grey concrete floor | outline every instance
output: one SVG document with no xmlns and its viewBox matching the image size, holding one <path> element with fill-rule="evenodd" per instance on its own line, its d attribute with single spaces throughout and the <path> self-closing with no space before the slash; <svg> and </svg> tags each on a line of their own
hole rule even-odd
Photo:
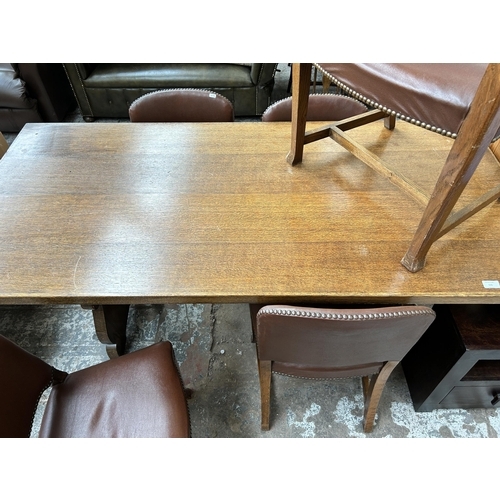
<svg viewBox="0 0 500 500">
<path fill-rule="evenodd" d="M 360 379 L 343 379 L 335 381 L 317 381 L 273 375 L 271 430 L 260 430 L 260 397 L 255 348 L 252 339 L 250 318 L 247 304 L 184 304 L 174 305 L 131 306 L 127 330 L 127 352 L 139 349 L 161 339 L 167 339 L 172 342 L 185 386 L 193 391 L 189 403 L 193 438 L 424 438 L 478 438 L 497 437 L 500 433 L 500 410 L 437 410 L 415 413 L 402 369 L 396 369 L 390 378 L 382 396 L 374 430 L 371 434 L 364 434 L 362 428 L 363 400 Z M 70 372 L 108 359 L 103 346 L 98 342 L 93 325 L 92 313 L 77 306 L 1 306 L 0 311 L 0 332 L 20 345 L 60 369 Z M 48 391 L 42 399 L 33 432 L 35 438 Z"/>
</svg>

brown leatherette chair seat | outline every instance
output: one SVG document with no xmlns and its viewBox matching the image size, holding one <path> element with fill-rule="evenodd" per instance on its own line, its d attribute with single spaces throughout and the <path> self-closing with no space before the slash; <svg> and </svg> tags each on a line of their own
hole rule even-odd
<svg viewBox="0 0 500 500">
<path fill-rule="evenodd" d="M 357 100 L 344 96 L 336 94 L 311 94 L 309 97 L 306 120 L 311 121 L 338 121 L 368 111 L 368 107 Z M 262 122 L 291 121 L 292 117 L 292 97 L 288 97 L 273 104 L 266 109 L 262 116 Z"/>
<path fill-rule="evenodd" d="M 372 308 L 325 308 L 272 305 L 261 307 L 252 305 L 251 309 L 256 338 L 261 394 L 262 430 L 268 430 L 270 425 L 270 397 L 272 372 L 298 377 L 321 379 L 352 377 L 361 377 L 365 401 L 364 420 L 364 432 L 371 432 L 379 401 L 386 382 L 391 372 L 432 323 L 436 315 L 431 308 L 423 306 L 403 306 Z"/>
<path fill-rule="evenodd" d="M 232 104 L 227 98 L 213 91 L 198 89 L 168 89 L 149 93 L 139 98 L 132 103 L 129 110 L 130 122 L 234 122 L 234 113 Z"/>
<path fill-rule="evenodd" d="M 0 335 L 0 396 L 3 402 L 0 414 L 0 437 L 29 437 L 38 402 L 43 392 L 52 386 L 41 424 L 39 437 L 190 437 L 190 425 L 188 409 L 181 379 L 175 361 L 172 347 L 169 342 L 161 342 L 148 347 L 70 374 L 58 370 Z"/>
<path fill-rule="evenodd" d="M 364 103 L 371 108 L 369 112 L 324 129 L 305 132 L 305 126 L 310 77 L 312 64 L 293 64 L 293 94 L 292 142 L 288 162 L 293 165 L 301 162 L 304 145 L 319 139 L 330 137 L 418 201 L 424 208 L 422 216 L 409 247 L 401 262 L 409 271 L 416 272 L 423 268 L 428 251 L 436 240 L 500 197 L 500 185 L 493 187 L 482 196 L 459 210 L 453 211 L 458 200 L 491 143 L 500 137 L 500 64 L 371 64 L 315 63 L 314 67 L 323 72 L 323 82 L 332 82 L 344 93 Z M 346 134 L 348 130 L 384 118 L 386 128 L 393 129 L 398 118 L 455 140 L 431 194 L 422 192 L 419 187 L 385 165 L 365 148 Z"/>
</svg>

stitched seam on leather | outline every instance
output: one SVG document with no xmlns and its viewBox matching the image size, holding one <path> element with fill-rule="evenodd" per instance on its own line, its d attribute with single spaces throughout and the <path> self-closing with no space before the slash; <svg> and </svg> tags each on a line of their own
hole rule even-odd
<svg viewBox="0 0 500 500">
<path fill-rule="evenodd" d="M 326 95 L 339 96 L 337 97 L 348 99 L 355 102 L 359 103 L 359 100 L 355 99 L 352 97 L 339 94 L 329 93 L 312 93 L 314 94 L 309 94 L 309 98 L 310 96 L 321 95 Z M 265 115 L 267 111 L 271 111 L 274 107 L 278 105 L 284 101 L 291 99 L 291 97 L 286 97 L 275 102 L 266 109 L 263 115 L 264 116 Z"/>
<path fill-rule="evenodd" d="M 34 408 L 31 420 L 30 429 L 30 437 L 31 435 L 35 418 L 39 403 L 42 396 L 45 391 L 54 384 L 54 376 L 55 370 L 52 366 L 51 369 L 51 378 L 50 380 L 45 387 L 41 390 L 39 394 L 36 402 Z"/>
<path fill-rule="evenodd" d="M 426 129 L 454 139 L 457 137 L 457 134 L 426 123 L 411 117 L 409 117 L 398 112 L 394 111 L 379 103 L 366 97 L 347 86 L 325 70 L 317 63 L 313 63 L 315 67 L 316 67 L 324 74 L 340 89 L 350 94 L 356 99 L 361 101 L 371 107 L 376 108 L 390 115 Z"/>
</svg>

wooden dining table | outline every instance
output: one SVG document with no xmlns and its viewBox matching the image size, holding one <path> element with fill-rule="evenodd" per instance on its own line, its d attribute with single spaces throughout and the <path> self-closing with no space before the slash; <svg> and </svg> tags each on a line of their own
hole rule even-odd
<svg viewBox="0 0 500 500">
<path fill-rule="evenodd" d="M 301 165 L 292 167 L 285 161 L 290 145 L 291 123 L 238 122 L 234 123 L 54 123 L 26 124 L 0 162 L 0 304 L 76 304 L 93 309 L 98 337 L 114 352 L 123 353 L 127 313 L 130 304 L 194 303 L 373 304 L 500 303 L 500 203 L 494 203 L 436 242 L 428 255 L 426 267 L 415 275 L 399 263 L 420 220 L 422 206 L 332 141 L 320 141 L 306 145 Z M 430 193 L 452 140 L 399 121 L 392 132 L 374 122 L 349 132 L 372 151 Z M 492 154 L 486 156 L 462 197 L 465 204 L 487 185 L 500 181 L 500 166 Z"/>
</svg>

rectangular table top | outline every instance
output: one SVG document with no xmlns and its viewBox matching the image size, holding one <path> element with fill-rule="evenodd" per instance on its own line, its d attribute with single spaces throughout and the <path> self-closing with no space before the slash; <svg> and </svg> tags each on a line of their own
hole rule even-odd
<svg viewBox="0 0 500 500">
<path fill-rule="evenodd" d="M 27 124 L 0 161 L 0 304 L 76 303 L 81 304 L 231 302 L 296 303 L 310 302 L 419 303 L 500 303 L 500 289 L 492 288 L 500 278 L 500 203 L 494 203 L 434 243 L 423 270 L 413 275 L 400 264 L 424 208 L 328 138 L 306 146 L 302 165 L 291 167 L 285 159 L 290 146 L 291 123 L 233 123 L 163 124 L 124 123 L 60 124 Z M 349 132 L 364 145 L 400 170 L 430 193 L 450 147 L 452 140 L 399 121 L 391 133 L 380 121 Z M 500 182 L 500 170 L 497 160 L 489 153 L 466 189 L 465 202 Z"/>
</svg>

